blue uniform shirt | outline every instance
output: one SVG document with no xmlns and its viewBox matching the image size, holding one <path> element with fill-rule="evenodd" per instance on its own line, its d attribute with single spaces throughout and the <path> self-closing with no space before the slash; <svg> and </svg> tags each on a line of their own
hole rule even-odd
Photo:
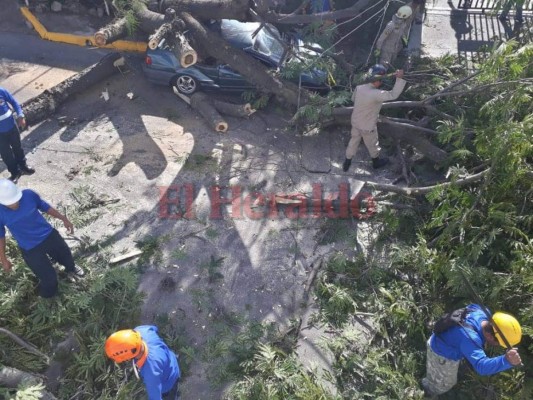
<svg viewBox="0 0 533 400">
<path fill-rule="evenodd" d="M 39 211 L 46 212 L 52 207 L 49 204 L 42 200 L 38 194 L 31 190 L 27 189 L 22 191 L 22 196 L 19 202 L 19 209 L 13 210 L 3 205 L 0 205 L 0 238 L 4 238 L 6 232 L 4 227 L 8 228 L 20 247 L 25 250 L 30 250 L 40 244 L 49 236 L 53 229 L 52 227 Z"/>
<path fill-rule="evenodd" d="M 15 121 L 12 116 L 12 112 L 9 106 L 10 105 L 20 118 L 24 116 L 21 108 L 19 104 L 12 96 L 8 91 L 1 87 L 0 88 L 0 134 L 10 132 L 15 126 Z"/>
<path fill-rule="evenodd" d="M 140 369 L 139 373 L 143 379 L 148 395 L 148 400 L 162 400 L 162 394 L 169 392 L 181 375 L 176 354 L 172 352 L 158 335 L 158 330 L 156 326 L 150 325 L 144 325 L 134 328 L 135 331 L 139 332 L 148 349 L 148 355 L 144 364 Z"/>
<path fill-rule="evenodd" d="M 485 343 L 485 339 L 482 333 L 481 322 L 489 320 L 478 304 L 471 304 L 467 306 L 469 312 L 465 320 L 465 322 L 471 325 L 473 329 L 459 326 L 453 327 L 446 331 L 437 335 L 433 334 L 430 338 L 430 346 L 435 353 L 445 358 L 457 361 L 466 358 L 479 375 L 492 375 L 508 369 L 512 368 L 512 364 L 508 362 L 504 355 L 492 358 L 488 358 L 483 348 Z"/>
</svg>

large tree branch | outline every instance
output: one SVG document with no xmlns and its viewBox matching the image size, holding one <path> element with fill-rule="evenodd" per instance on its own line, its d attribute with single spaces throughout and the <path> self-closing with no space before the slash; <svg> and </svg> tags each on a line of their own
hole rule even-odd
<svg viewBox="0 0 533 400">
<path fill-rule="evenodd" d="M 276 24 L 307 24 L 315 22 L 320 22 L 326 20 L 337 20 L 350 18 L 355 16 L 365 9 L 370 4 L 376 1 L 376 0 L 359 0 L 356 4 L 344 9 L 327 12 L 318 13 L 306 15 L 300 15 L 292 13 L 290 14 L 278 14 L 274 12 L 270 12 L 263 16 L 267 21 Z M 386 2 L 383 0 L 377 0 L 383 3 Z"/>
<path fill-rule="evenodd" d="M 32 353 L 41 357 L 47 362 L 45 363 L 49 363 L 49 357 L 43 353 L 38 350 L 35 346 L 25 341 L 21 338 L 7 329 L 3 328 L 0 327 L 0 333 L 4 334 L 14 341 L 22 347 L 23 347 Z"/>
<path fill-rule="evenodd" d="M 479 173 L 451 182 L 444 182 L 439 184 L 423 187 L 401 187 L 389 184 L 384 184 L 368 181 L 365 182 L 365 184 L 377 190 L 391 192 L 411 196 L 421 195 L 426 194 L 438 188 L 445 188 L 451 185 L 464 186 L 480 181 L 490 172 L 490 168 Z"/>
<path fill-rule="evenodd" d="M 251 57 L 241 50 L 233 47 L 218 35 L 209 31 L 193 17 L 188 13 L 181 13 L 180 16 L 186 24 L 196 42 L 206 50 L 206 52 L 218 60 L 229 65 L 243 76 L 252 84 L 260 90 L 266 93 L 270 93 L 276 96 L 285 103 L 296 106 L 305 104 L 308 100 L 309 96 L 306 90 L 300 90 L 298 86 L 290 82 L 285 82 L 273 75 L 271 71 L 260 62 Z"/>
<path fill-rule="evenodd" d="M 195 18 L 204 19 L 214 19 L 218 20 L 223 19 L 236 19 L 242 21 L 246 21 L 249 17 L 248 12 L 250 8 L 250 2 L 246 0 L 163 0 L 160 3 L 160 11 L 162 12 L 169 7 L 175 9 L 178 14 L 184 12 L 195 16 Z"/>
</svg>

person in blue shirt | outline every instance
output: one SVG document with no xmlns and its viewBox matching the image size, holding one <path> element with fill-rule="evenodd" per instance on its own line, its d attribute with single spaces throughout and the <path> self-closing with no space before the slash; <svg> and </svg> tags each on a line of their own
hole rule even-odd
<svg viewBox="0 0 533 400">
<path fill-rule="evenodd" d="M 0 87 L 0 155 L 11 175 L 9 179 L 15 182 L 19 179 L 22 174 L 31 175 L 36 171 L 27 165 L 25 155 L 21 144 L 19 128 L 24 129 L 26 125 L 25 117 L 20 105 L 6 89 Z M 17 116 L 16 122 L 13 116 L 14 111 Z"/>
<path fill-rule="evenodd" d="M 143 380 L 148 396 L 148 400 L 176 400 L 179 396 L 178 390 L 179 380 L 181 376 L 177 355 L 170 349 L 159 336 L 157 327 L 152 325 L 143 325 L 132 329 L 120 330 L 109 336 L 105 343 L 105 354 L 114 362 L 119 363 L 131 360 L 134 370 L 138 371 Z"/>
<path fill-rule="evenodd" d="M 12 264 L 6 255 L 6 226 L 10 231 L 13 237 L 17 242 L 25 262 L 39 280 L 39 294 L 46 299 L 55 296 L 58 291 L 57 275 L 50 258 L 64 266 L 70 278 L 82 277 L 85 273 L 81 268 L 75 265 L 70 249 L 62 237 L 43 216 L 43 212 L 62 221 L 68 232 L 73 233 L 73 225 L 66 217 L 53 208 L 36 193 L 30 189 L 22 190 L 10 180 L 0 178 L 0 261 L 5 272 L 9 273 L 12 268 Z"/>
<path fill-rule="evenodd" d="M 506 370 L 521 364 L 521 359 L 517 349 L 513 348 L 506 351 L 505 355 L 489 358 L 483 349 L 486 344 L 493 345 L 500 345 L 506 349 L 505 341 L 493 326 L 495 323 L 512 347 L 520 342 L 522 334 L 520 325 L 514 317 L 506 313 L 498 312 L 492 315 L 492 322 L 477 304 L 469 304 L 467 308 L 467 313 L 461 325 L 456 325 L 438 334 L 433 333 L 428 341 L 426 374 L 421 383 L 427 395 L 438 396 L 450 390 L 457 382 L 457 373 L 461 359 L 466 359 L 479 375 L 492 375 Z"/>
</svg>

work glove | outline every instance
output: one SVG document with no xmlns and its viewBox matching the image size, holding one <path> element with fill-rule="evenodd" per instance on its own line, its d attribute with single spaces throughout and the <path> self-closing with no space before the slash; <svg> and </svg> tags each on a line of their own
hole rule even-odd
<svg viewBox="0 0 533 400">
<path fill-rule="evenodd" d="M 405 49 L 406 48 L 408 47 L 408 41 L 407 37 L 403 36 L 401 40 L 402 40 L 402 43 Z"/>
</svg>

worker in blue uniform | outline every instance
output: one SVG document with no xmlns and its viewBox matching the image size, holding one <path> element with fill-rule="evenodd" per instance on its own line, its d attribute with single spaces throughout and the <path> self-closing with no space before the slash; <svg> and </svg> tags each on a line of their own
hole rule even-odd
<svg viewBox="0 0 533 400">
<path fill-rule="evenodd" d="M 31 175 L 36 171 L 27 165 L 25 155 L 21 144 L 19 128 L 24 129 L 26 125 L 25 117 L 20 105 L 6 89 L 0 87 L 0 155 L 8 170 L 11 174 L 9 178 L 11 181 L 16 182 L 22 174 Z M 16 115 L 16 120 L 14 117 L 14 112 Z"/>
<path fill-rule="evenodd" d="M 133 329 L 121 330 L 114 333 L 106 340 L 105 347 L 106 356 L 118 363 L 131 360 L 134 370 L 138 372 L 144 383 L 148 396 L 148 400 L 178 400 L 178 385 L 181 374 L 177 356 L 164 342 L 159 336 L 157 327 L 152 325 L 142 325 Z"/>
<path fill-rule="evenodd" d="M 493 313 L 491 321 L 478 304 L 471 304 L 466 307 L 467 315 L 461 323 L 439 333 L 433 333 L 428 341 L 427 352 L 427 366 L 426 377 L 421 381 L 426 393 L 431 396 L 438 396 L 450 390 L 457 382 L 457 373 L 461 359 L 466 359 L 479 375 L 492 375 L 506 370 L 521 364 L 521 358 L 516 348 L 508 349 L 504 355 L 490 358 L 486 354 L 483 347 L 487 344 L 507 348 L 505 341 L 494 326 L 495 324 L 511 346 L 517 345 L 521 341 L 522 333 L 520 323 L 510 314 L 499 312 Z"/>
</svg>

